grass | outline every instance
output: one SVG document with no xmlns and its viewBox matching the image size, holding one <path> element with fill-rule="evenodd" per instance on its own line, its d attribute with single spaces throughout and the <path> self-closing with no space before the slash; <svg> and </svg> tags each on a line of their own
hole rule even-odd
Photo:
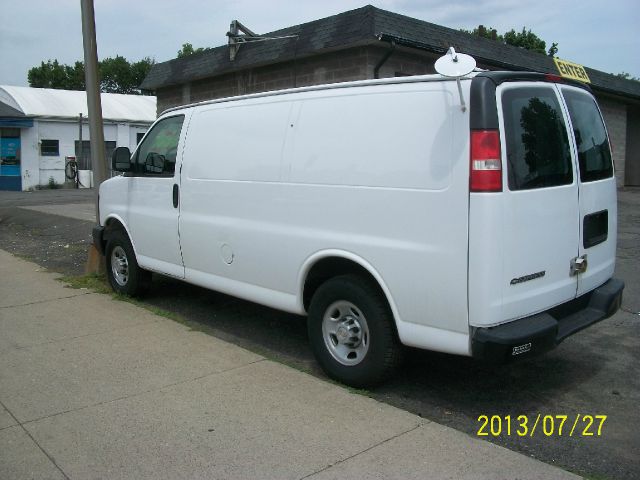
<svg viewBox="0 0 640 480">
<path fill-rule="evenodd" d="M 87 274 L 89 275 L 77 276 L 63 276 L 58 279 L 62 282 L 66 283 L 69 288 L 80 289 L 88 289 L 98 293 L 109 294 L 113 294 L 113 296 L 117 296 L 111 289 L 105 276 L 97 274 Z"/>
</svg>

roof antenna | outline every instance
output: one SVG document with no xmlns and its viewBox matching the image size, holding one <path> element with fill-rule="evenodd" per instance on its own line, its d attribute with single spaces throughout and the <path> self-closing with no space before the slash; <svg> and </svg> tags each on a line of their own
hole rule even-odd
<svg viewBox="0 0 640 480">
<path fill-rule="evenodd" d="M 439 58 L 435 63 L 435 68 L 438 73 L 447 77 L 456 78 L 461 104 L 461 110 L 466 112 L 466 106 L 461 86 L 460 78 L 467 75 L 473 71 L 476 66 L 476 62 L 474 58 L 468 55 L 456 52 L 454 47 L 450 47 L 445 55 Z"/>
<path fill-rule="evenodd" d="M 228 44 L 230 48 L 230 61 L 234 61 L 241 45 L 245 43 L 280 39 L 297 38 L 299 35 L 293 35 L 274 37 L 261 36 L 256 34 L 237 20 L 232 20 L 230 27 L 230 31 L 226 33 L 228 40 Z"/>
</svg>

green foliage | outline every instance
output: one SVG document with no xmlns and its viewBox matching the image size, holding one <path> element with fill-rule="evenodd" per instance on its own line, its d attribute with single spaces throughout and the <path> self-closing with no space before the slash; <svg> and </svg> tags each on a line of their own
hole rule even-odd
<svg viewBox="0 0 640 480">
<path fill-rule="evenodd" d="M 482 25 L 479 26 L 470 31 L 462 29 L 463 32 L 469 33 L 480 37 L 498 41 L 504 43 L 503 36 L 498 34 L 496 29 L 492 27 L 488 28 L 488 29 Z"/>
<path fill-rule="evenodd" d="M 51 189 L 55 189 L 59 188 L 59 185 L 56 183 L 54 178 L 52 177 L 54 176 L 50 176 L 48 182 L 48 188 Z"/>
<path fill-rule="evenodd" d="M 60 64 L 57 60 L 49 60 L 46 63 L 42 61 L 40 66 L 31 68 L 28 73 L 28 81 L 30 86 L 42 88 L 53 88 L 75 90 L 85 90 L 84 75 L 84 66 L 82 62 L 77 62 L 72 66 Z"/>
<path fill-rule="evenodd" d="M 148 57 L 136 62 L 131 63 L 121 56 L 117 56 L 114 58 L 106 58 L 99 63 L 100 79 L 100 87 L 102 92 L 110 93 L 133 94 L 141 94 L 139 86 L 143 81 L 154 62 Z"/>
<path fill-rule="evenodd" d="M 522 31 L 518 32 L 512 29 L 502 35 L 498 33 L 496 29 L 491 28 L 487 29 L 482 24 L 470 31 L 462 29 L 462 31 L 484 38 L 494 40 L 499 42 L 533 51 L 554 57 L 558 51 L 558 44 L 554 41 L 549 49 L 545 48 L 547 43 L 530 30 L 523 27 Z"/>
<path fill-rule="evenodd" d="M 182 58 L 186 56 L 210 50 L 210 48 L 199 47 L 194 49 L 193 45 L 190 43 L 184 43 L 181 48 L 177 53 L 177 58 Z"/>
<path fill-rule="evenodd" d="M 640 78 L 633 76 L 627 72 L 623 72 L 616 74 L 616 76 L 625 79 L 640 82 Z"/>
<path fill-rule="evenodd" d="M 113 58 L 106 58 L 99 62 L 100 91 L 107 93 L 141 94 L 139 87 L 153 64 L 153 60 L 147 57 L 137 62 L 130 62 L 120 55 Z M 40 66 L 31 68 L 28 73 L 28 82 L 31 87 L 76 90 L 85 90 L 85 75 L 83 62 L 78 61 L 72 66 L 60 64 L 57 60 L 42 62 Z"/>
</svg>

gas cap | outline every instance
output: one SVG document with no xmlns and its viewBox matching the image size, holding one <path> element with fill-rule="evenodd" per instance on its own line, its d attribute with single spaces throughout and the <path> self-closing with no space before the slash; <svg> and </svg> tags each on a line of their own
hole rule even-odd
<svg viewBox="0 0 640 480">
<path fill-rule="evenodd" d="M 224 262 L 229 265 L 234 262 L 234 253 L 231 247 L 227 244 L 223 244 L 221 247 L 221 257 Z"/>
</svg>

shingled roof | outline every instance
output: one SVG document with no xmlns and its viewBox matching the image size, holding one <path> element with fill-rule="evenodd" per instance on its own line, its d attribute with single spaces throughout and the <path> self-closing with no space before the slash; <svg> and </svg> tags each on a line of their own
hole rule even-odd
<svg viewBox="0 0 640 480">
<path fill-rule="evenodd" d="M 415 44 L 426 51 L 442 54 L 452 45 L 457 50 L 474 56 L 479 63 L 493 66 L 502 69 L 558 73 L 553 59 L 548 56 L 417 19 L 387 11 L 368 5 L 361 8 L 265 34 L 274 37 L 298 35 L 294 38 L 243 44 L 235 60 L 231 61 L 229 57 L 229 47 L 225 45 L 196 54 L 154 65 L 140 87 L 150 90 L 194 81 L 237 71 L 353 47 L 380 44 L 379 35 L 402 39 L 406 45 Z M 593 89 L 640 100 L 640 83 L 586 67 Z"/>
</svg>

